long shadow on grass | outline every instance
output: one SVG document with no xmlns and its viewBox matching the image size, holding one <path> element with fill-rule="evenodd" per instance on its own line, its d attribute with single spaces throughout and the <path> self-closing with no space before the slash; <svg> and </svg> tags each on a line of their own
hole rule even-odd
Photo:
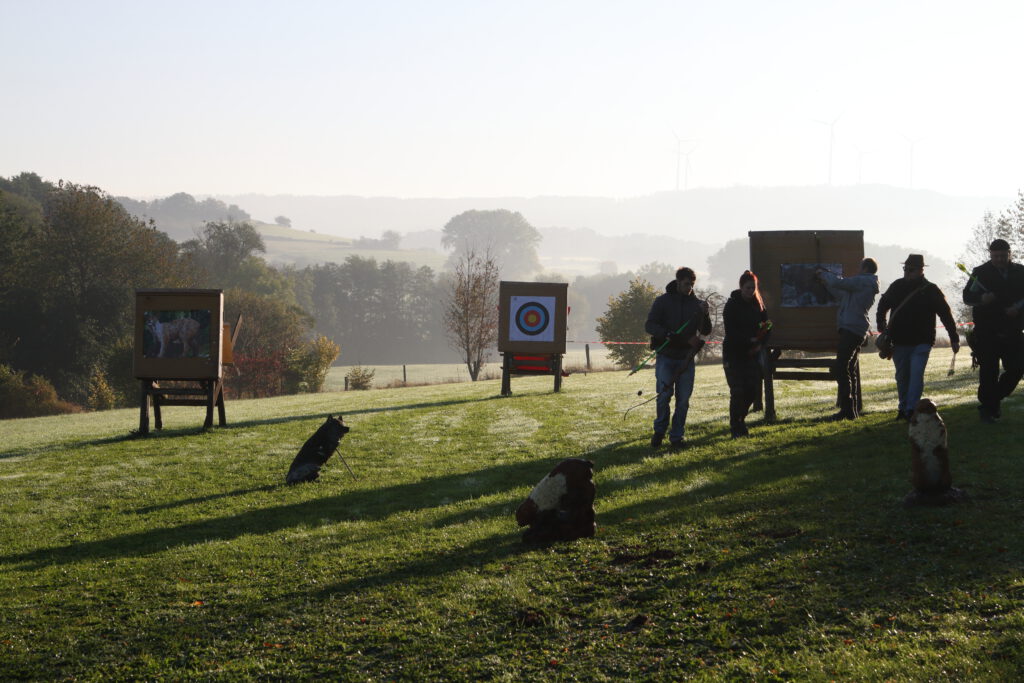
<svg viewBox="0 0 1024 683">
<path fill-rule="evenodd" d="M 244 534 L 264 534 L 319 523 L 325 519 L 333 521 L 377 521 L 396 513 L 445 506 L 482 497 L 505 494 L 499 502 L 487 505 L 486 510 L 472 513 L 472 518 L 491 513 L 519 502 L 513 496 L 512 489 L 536 483 L 561 457 L 506 464 L 386 487 L 358 490 L 285 505 L 275 505 L 276 500 L 270 499 L 266 507 L 224 517 L 194 522 L 177 526 L 156 528 L 95 541 L 71 544 L 19 554 L 0 556 L 0 564 L 29 564 L 37 567 L 96 559 L 141 556 L 164 551 L 170 547 L 214 540 L 229 540 Z M 637 459 L 646 449 L 615 443 L 588 454 L 606 464 L 620 464 Z M 276 490 L 285 490 L 286 486 L 282 485 L 258 487 L 254 491 L 266 490 L 269 497 Z M 175 504 L 139 509 L 137 513 L 144 514 L 175 506 Z M 436 524 L 450 524 L 463 516 L 459 514 L 439 520 Z M 241 495 L 250 491 L 242 490 L 218 496 Z M 475 480 L 472 486 L 465 485 L 468 478 Z M 200 501 L 186 501 L 182 505 Z"/>
<path fill-rule="evenodd" d="M 630 519 L 647 521 L 646 529 L 706 529 L 704 542 L 721 549 L 710 557 L 709 580 L 745 581 L 755 576 L 764 592 L 795 581 L 803 592 L 829 598 L 811 606 L 816 622 L 846 622 L 842 609 L 892 614 L 902 610 L 897 604 L 916 604 L 930 610 L 956 612 L 946 596 L 950 589 L 1014 592 L 1024 554 L 1016 524 L 1006 524 L 1007 519 L 1020 519 L 1024 503 L 1017 492 L 1022 480 L 1014 453 L 1018 425 L 980 425 L 973 404 L 942 410 L 949 431 L 954 483 L 968 491 L 973 501 L 943 508 L 903 508 L 902 497 L 911 490 L 909 449 L 906 425 L 880 421 L 837 425 L 836 432 L 824 437 L 801 437 L 765 455 L 758 449 L 755 436 L 750 447 L 724 456 L 705 448 L 694 463 L 681 463 L 633 479 L 630 484 L 666 483 L 683 478 L 695 466 L 718 474 L 697 486 L 618 507 L 600 515 L 605 526 L 615 528 Z M 674 532 L 661 538 L 668 544 Z M 657 530 L 646 536 L 658 539 Z"/>
</svg>

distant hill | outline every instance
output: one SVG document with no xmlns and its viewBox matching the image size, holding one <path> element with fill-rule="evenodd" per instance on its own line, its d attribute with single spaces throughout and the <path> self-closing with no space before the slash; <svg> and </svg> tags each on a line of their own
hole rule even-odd
<svg viewBox="0 0 1024 683">
<path fill-rule="evenodd" d="M 709 245 L 712 252 L 729 240 L 744 237 L 749 230 L 788 229 L 863 229 L 866 240 L 878 244 L 893 244 L 934 253 L 951 260 L 959 254 L 970 233 L 986 211 L 1000 212 L 1014 201 L 1012 197 L 957 197 L 929 191 L 874 185 L 844 187 L 706 188 L 623 199 L 576 197 L 538 197 L 405 199 L 384 197 L 261 195 L 222 195 L 217 199 L 238 206 L 262 221 L 278 215 L 288 215 L 296 226 L 340 236 L 378 235 L 389 229 L 405 234 L 441 229 L 450 218 L 468 209 L 506 209 L 518 211 L 536 228 L 587 229 L 602 236 L 643 234 L 671 236 L 688 244 Z M 594 240 L 599 253 L 591 253 L 587 243 L 572 244 L 574 257 L 606 260 L 603 245 Z M 693 261 L 657 248 L 644 261 Z M 569 251 L 560 247 L 554 255 L 542 244 L 542 255 L 561 256 Z"/>
<path fill-rule="evenodd" d="M 446 256 L 438 250 L 410 248 L 389 249 L 360 247 L 356 240 L 336 236 L 297 230 L 283 226 L 253 222 L 254 227 L 259 231 L 267 248 L 266 259 L 273 264 L 286 264 L 300 267 L 323 263 L 343 263 L 347 257 L 355 255 L 364 258 L 373 258 L 379 261 L 389 260 L 411 262 L 418 266 L 428 266 L 437 271 L 443 266 Z"/>
</svg>

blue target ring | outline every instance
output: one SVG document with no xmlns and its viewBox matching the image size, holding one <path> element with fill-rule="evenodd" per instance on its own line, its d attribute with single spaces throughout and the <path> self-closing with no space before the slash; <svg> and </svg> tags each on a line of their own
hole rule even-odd
<svg viewBox="0 0 1024 683">
<path fill-rule="evenodd" d="M 515 323 L 518 330 L 524 334 L 530 336 L 535 336 L 543 333 L 550 323 L 550 315 L 546 308 L 541 304 L 535 301 L 529 301 L 520 306 L 515 315 Z"/>
</svg>

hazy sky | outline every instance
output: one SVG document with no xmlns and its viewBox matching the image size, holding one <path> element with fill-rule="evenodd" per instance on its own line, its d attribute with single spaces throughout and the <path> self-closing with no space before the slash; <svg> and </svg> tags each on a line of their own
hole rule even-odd
<svg viewBox="0 0 1024 683">
<path fill-rule="evenodd" d="M 0 176 L 33 170 L 46 178 L 95 184 L 115 195 L 270 193 L 422 197 L 567 195 L 634 196 L 674 189 L 678 187 L 827 184 L 832 184 L 883 183 L 965 195 L 1013 196 L 1024 184 L 1023 3 L 1015 1 L 697 2 L 420 2 L 150 2 L 0 0 L 0 49 L 3 95 L 0 106 Z"/>
</svg>

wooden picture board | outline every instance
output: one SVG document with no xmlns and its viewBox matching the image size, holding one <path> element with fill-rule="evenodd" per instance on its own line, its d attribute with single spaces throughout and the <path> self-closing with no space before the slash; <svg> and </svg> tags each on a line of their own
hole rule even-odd
<svg viewBox="0 0 1024 683">
<path fill-rule="evenodd" d="M 843 278 L 858 274 L 864 257 L 863 230 L 783 230 L 779 231 L 749 231 L 750 269 L 759 277 L 759 285 L 773 329 L 768 344 L 776 349 L 831 352 L 837 350 L 837 305 L 797 305 L 791 297 L 787 297 L 787 306 L 783 301 L 783 270 L 799 264 L 814 265 L 837 264 L 841 266 Z"/>
<path fill-rule="evenodd" d="M 133 366 L 135 377 L 141 379 L 165 379 L 198 380 L 221 379 L 223 370 L 223 290 L 189 289 L 151 289 L 136 291 Z M 147 331 L 147 314 L 162 318 L 191 317 L 197 321 L 197 338 L 193 338 L 194 348 L 187 349 L 180 339 L 174 340 L 164 349 L 156 342 L 152 330 Z"/>
<path fill-rule="evenodd" d="M 566 344 L 568 283 L 546 283 L 501 281 L 499 288 L 499 307 L 498 352 L 565 354 Z M 520 323 L 517 327 L 513 317 L 520 313 Z M 513 302 L 517 302 L 516 311 L 512 310 Z"/>
</svg>

